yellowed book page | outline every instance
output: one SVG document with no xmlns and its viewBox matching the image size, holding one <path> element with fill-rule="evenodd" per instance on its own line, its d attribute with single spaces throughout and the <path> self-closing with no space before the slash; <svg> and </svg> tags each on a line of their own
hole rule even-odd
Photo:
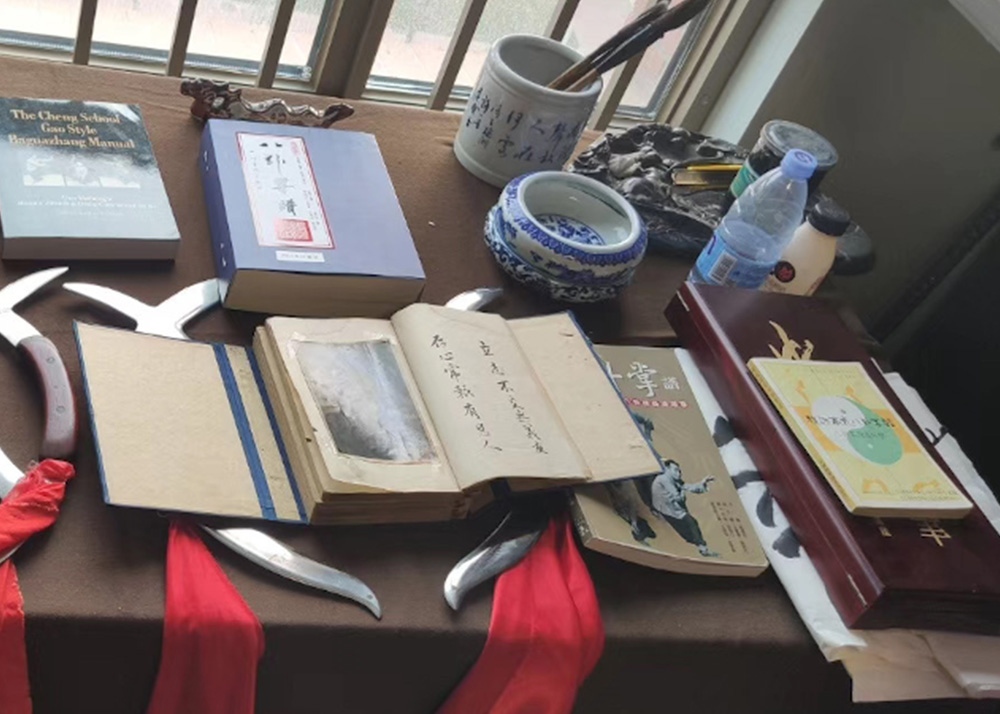
<svg viewBox="0 0 1000 714">
<path fill-rule="evenodd" d="M 785 360 L 757 358 L 750 361 L 750 369 L 792 430 L 851 511 L 863 515 L 889 515 L 895 509 L 907 513 L 914 508 L 923 511 L 941 510 L 940 517 L 959 516 L 971 509 L 971 504 L 920 444 L 859 363 Z"/>
<path fill-rule="evenodd" d="M 137 334 L 129 331 L 77 323 L 77 331 L 107 501 L 116 505 L 210 514 L 261 517 L 262 511 L 212 345 Z"/>
<path fill-rule="evenodd" d="M 496 315 L 455 310 L 418 303 L 399 312 L 391 319 L 428 408 L 441 435 L 452 467 L 463 488 L 495 478 L 528 478 L 575 481 L 586 480 L 590 473 L 539 383 L 518 342 L 504 319 Z"/>
<path fill-rule="evenodd" d="M 591 482 L 600 482 L 660 472 L 660 462 L 640 431 L 616 389 L 574 320 L 566 313 L 513 320 L 508 322 L 530 364 L 591 472 Z"/>
<path fill-rule="evenodd" d="M 297 399 L 307 417 L 312 433 L 303 435 L 316 441 L 326 467 L 319 473 L 323 492 L 338 491 L 337 481 L 396 492 L 457 492 L 459 488 L 433 422 L 424 403 L 394 329 L 388 321 L 361 319 L 315 319 L 271 318 L 266 321 Z"/>
</svg>

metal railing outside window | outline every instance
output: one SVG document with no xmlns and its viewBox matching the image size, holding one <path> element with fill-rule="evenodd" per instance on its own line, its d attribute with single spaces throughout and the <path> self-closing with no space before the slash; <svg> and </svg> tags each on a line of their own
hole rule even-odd
<svg viewBox="0 0 1000 714">
<path fill-rule="evenodd" d="M 462 108 L 493 40 L 515 31 L 551 35 L 586 54 L 623 23 L 645 9 L 655 0 L 3 0 L 0 12 L 0 51 L 179 76 L 204 75 L 246 84 L 421 105 L 437 110 Z M 693 23 L 672 32 L 646 52 L 605 77 L 606 90 L 591 125 L 595 128 L 666 118 L 677 104 L 680 84 L 690 90 L 693 67 L 710 55 L 722 56 L 720 43 L 745 43 L 770 0 L 718 0 Z M 740 31 L 733 34 L 734 17 Z"/>
</svg>

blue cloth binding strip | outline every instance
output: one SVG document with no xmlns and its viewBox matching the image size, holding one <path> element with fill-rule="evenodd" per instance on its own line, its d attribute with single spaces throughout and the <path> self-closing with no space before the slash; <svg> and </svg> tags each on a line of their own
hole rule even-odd
<svg viewBox="0 0 1000 714">
<path fill-rule="evenodd" d="M 264 406 L 279 452 L 300 518 L 304 522 L 308 520 L 298 487 L 294 477 L 286 449 L 279 430 L 271 401 L 270 401 L 256 357 L 251 348 L 245 348 L 256 384 Z"/>
<path fill-rule="evenodd" d="M 278 520 L 261 460 L 253 436 L 249 421 L 225 345 L 221 344 L 212 344 L 220 373 L 229 401 L 235 424 L 239 434 L 263 517 L 269 520 Z"/>
</svg>

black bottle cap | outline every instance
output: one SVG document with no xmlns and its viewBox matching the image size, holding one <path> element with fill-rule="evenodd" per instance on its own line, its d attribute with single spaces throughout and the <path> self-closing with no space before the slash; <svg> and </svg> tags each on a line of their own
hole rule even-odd
<svg viewBox="0 0 1000 714">
<path fill-rule="evenodd" d="M 807 151 L 813 155 L 817 162 L 818 171 L 828 171 L 836 165 L 839 159 L 837 150 L 827 139 L 812 129 L 790 121 L 776 119 L 768 122 L 762 127 L 760 136 L 775 152 L 777 156 L 781 157 L 793 149 L 797 148 Z"/>
<path fill-rule="evenodd" d="M 847 230 L 851 223 L 850 215 L 845 210 L 832 200 L 828 198 L 823 198 L 813 208 L 810 212 L 807 219 L 810 224 L 823 234 L 836 237 L 843 235 Z"/>
</svg>

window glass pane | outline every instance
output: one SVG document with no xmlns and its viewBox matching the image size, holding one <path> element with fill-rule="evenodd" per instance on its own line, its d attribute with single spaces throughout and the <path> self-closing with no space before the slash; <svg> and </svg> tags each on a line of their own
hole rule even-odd
<svg viewBox="0 0 1000 714">
<path fill-rule="evenodd" d="M 660 97 L 656 96 L 658 88 L 662 86 L 662 78 L 683 38 L 689 24 L 670 31 L 648 49 L 639 65 L 637 71 L 623 97 L 622 105 L 644 108 L 659 103 Z"/>
<path fill-rule="evenodd" d="M 80 0 L 0 0 L 0 30 L 70 38 L 75 38 L 80 9 Z"/>
<path fill-rule="evenodd" d="M 629 21 L 635 18 L 649 4 L 648 0 L 581 0 L 564 38 L 564 42 L 584 55 L 591 52 Z"/>
<path fill-rule="evenodd" d="M 595 49 L 621 27 L 653 4 L 648 0 L 582 0 L 564 39 L 566 43 L 585 55 Z M 622 100 L 622 105 L 635 106 L 645 108 L 659 97 L 654 97 L 675 50 L 683 37 L 686 25 L 670 32 L 651 46 L 646 52 L 641 63 Z M 613 75 L 613 71 L 605 74 L 605 81 L 609 82 Z"/>
<path fill-rule="evenodd" d="M 436 80 L 452 36 L 456 30 L 459 17 L 466 0 L 396 0 L 390 13 L 389 20 L 373 65 L 372 75 L 377 76 L 432 83 Z"/>
<path fill-rule="evenodd" d="M 262 58 L 277 0 L 200 0 L 197 7 L 189 45 L 188 53 L 259 62 Z"/>
<path fill-rule="evenodd" d="M 281 64 L 297 66 L 309 66 L 311 62 L 311 53 L 325 8 L 328 3 L 332 4 L 332 0 L 297 0 L 281 55 L 280 60 Z"/>
<path fill-rule="evenodd" d="M 492 43 L 503 36 L 511 34 L 543 34 L 555 10 L 558 0 L 505 0 L 498 2 L 494 1 L 487 3 L 478 27 L 456 80 L 456 85 L 470 87 L 475 85 Z M 598 0 L 601 4 L 607 0 Z"/>
<path fill-rule="evenodd" d="M 94 42 L 111 43 L 164 51 L 169 50 L 181 0 L 99 0 L 96 13 L 93 38 Z"/>
</svg>

